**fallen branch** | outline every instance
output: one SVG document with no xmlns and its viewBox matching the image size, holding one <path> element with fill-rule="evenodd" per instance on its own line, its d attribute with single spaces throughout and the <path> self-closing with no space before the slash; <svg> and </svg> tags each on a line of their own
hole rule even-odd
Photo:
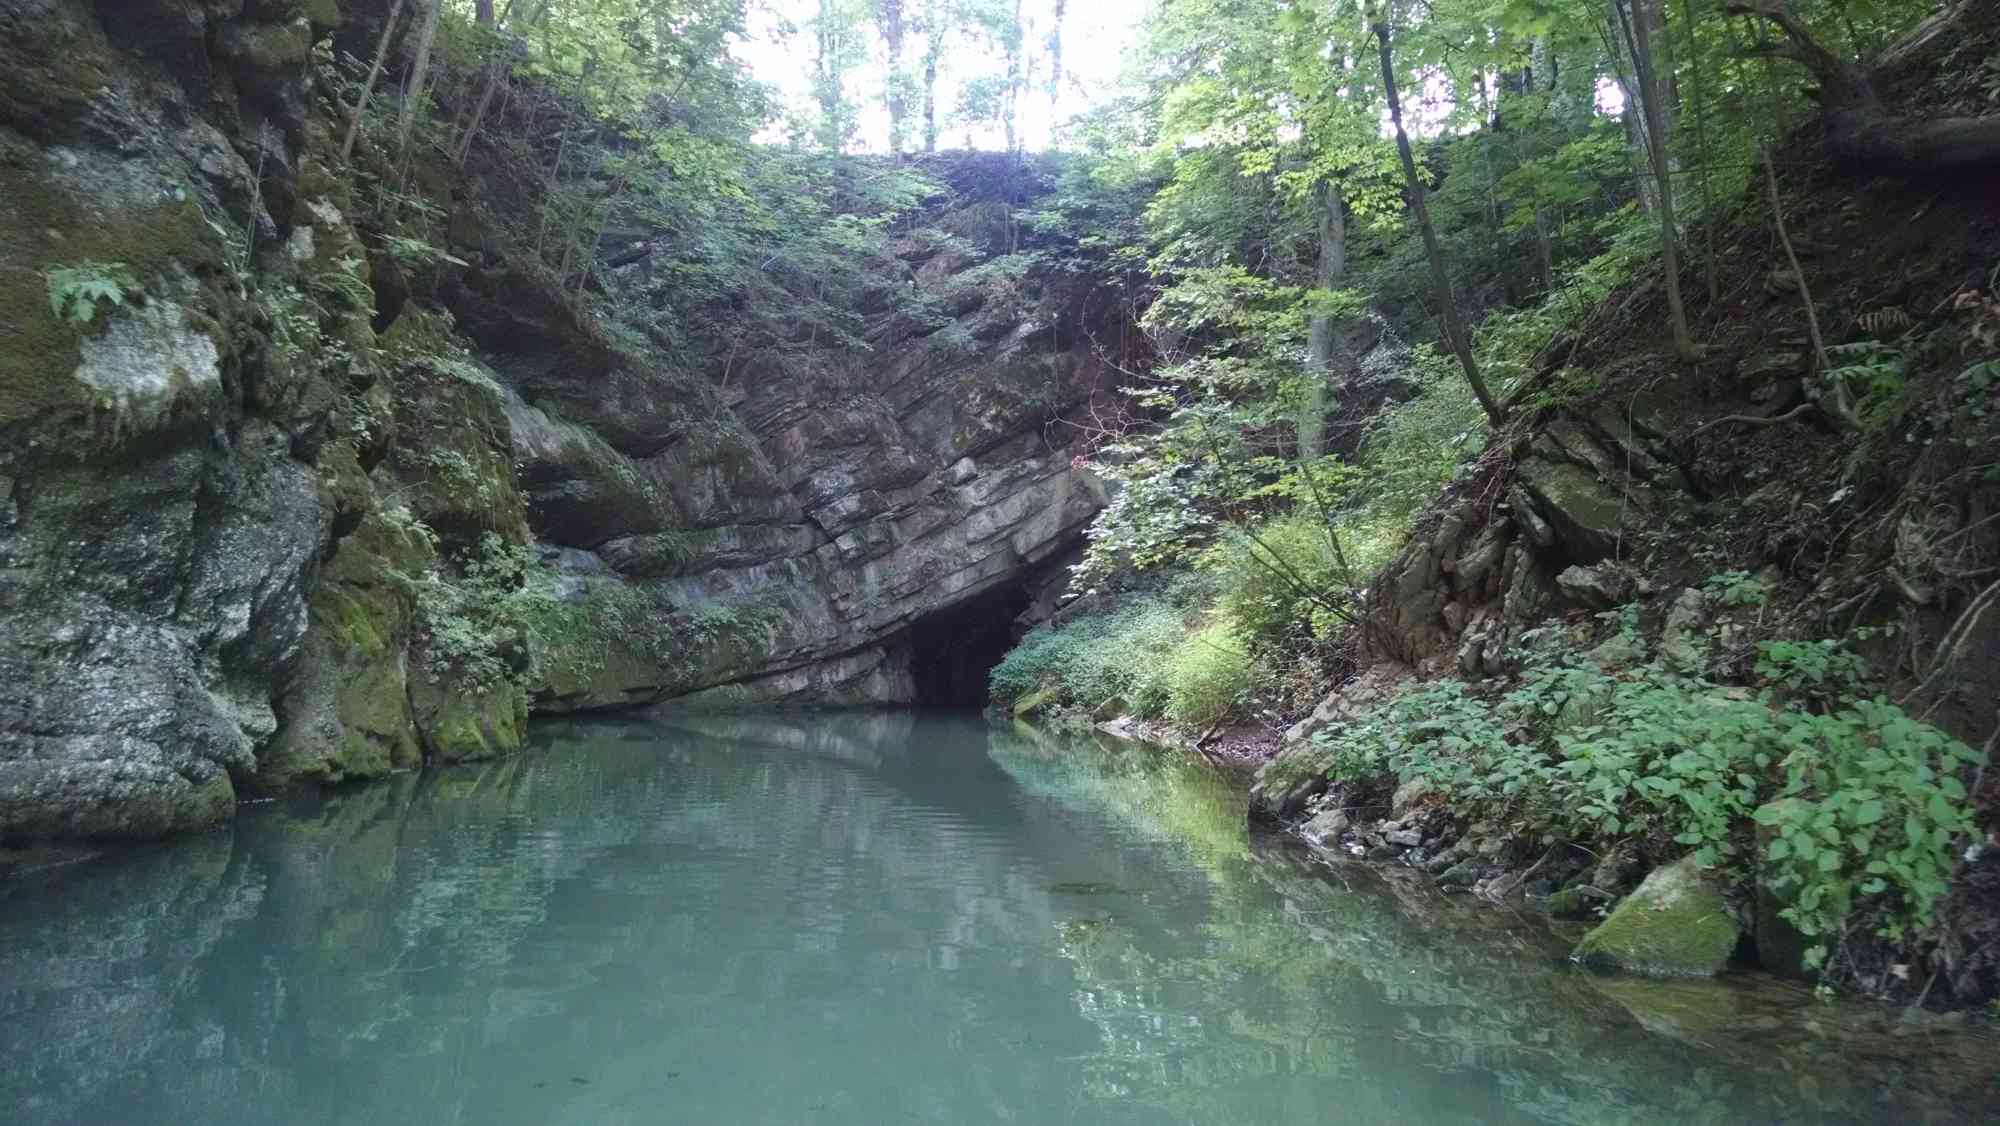
<svg viewBox="0 0 2000 1126">
<path fill-rule="evenodd" d="M 1490 886 L 1481 895 L 1492 902 L 1498 903 L 1522 885 L 1528 878 L 1541 869 L 1562 845 L 1558 844 L 1550 847 L 1537 862 L 1521 872 L 1510 877 L 1504 877 Z"/>
<path fill-rule="evenodd" d="M 1690 440 L 1715 427 L 1729 423 L 1738 423 L 1750 425 L 1765 426 L 1774 425 L 1785 422 L 1813 409 L 1815 403 L 1805 402 L 1778 416 L 1763 416 L 1740 414 L 1731 415 L 1716 419 L 1704 424 L 1689 434 Z"/>
<path fill-rule="evenodd" d="M 1929 689 L 1943 672 L 1955 665 L 1980 618 L 1996 601 L 2000 601 L 2000 580 L 1988 586 L 1975 596 L 1941 640 L 1933 657 L 1933 668 L 1918 685 L 1903 696 L 1899 703 L 1906 704 Z"/>
</svg>

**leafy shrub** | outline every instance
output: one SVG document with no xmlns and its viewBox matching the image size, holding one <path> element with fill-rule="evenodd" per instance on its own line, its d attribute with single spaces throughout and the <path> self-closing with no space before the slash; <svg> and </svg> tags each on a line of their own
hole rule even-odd
<svg viewBox="0 0 2000 1126">
<path fill-rule="evenodd" d="M 1154 718 L 1165 713 L 1170 699 L 1167 656 L 1186 639 L 1185 610 L 1168 596 L 1150 594 L 1126 596 L 1113 610 L 1075 616 L 1055 626 L 1041 626 L 1031 631 L 989 675 L 989 692 L 996 703 L 1010 702 L 1036 691 L 1052 692 L 1055 706 L 1093 708 L 1113 697 L 1122 697 L 1133 713 Z"/>
<path fill-rule="evenodd" d="M 1207 729 L 1221 722 L 1232 712 L 1251 686 L 1251 661 L 1232 629 L 1224 623 L 1209 626 L 1186 638 L 1172 656 L 1166 676 L 1168 697 L 1166 715 L 1175 725 L 1190 729 Z"/>
<path fill-rule="evenodd" d="M 1382 412 L 1370 425 L 1361 454 L 1369 478 L 1367 516 L 1398 533 L 1407 526 L 1410 518 L 1434 500 L 1440 488 L 1454 477 L 1460 465 L 1483 449 L 1485 415 L 1450 358 L 1428 344 L 1414 347 L 1406 374 L 1417 382 L 1417 395 Z M 1350 540 L 1363 541 L 1369 538 L 1350 531 Z M 1384 559 L 1395 545 L 1388 542 L 1382 552 Z M 1390 542 L 1394 535 L 1378 535 L 1372 538 Z M 1367 543 L 1356 543 L 1365 555 Z"/>
<path fill-rule="evenodd" d="M 529 623 L 543 622 L 556 611 L 553 575 L 526 548 L 490 533 L 482 537 L 478 550 L 461 560 L 460 574 L 454 578 L 435 567 L 414 582 L 419 615 L 429 639 L 430 674 L 435 679 L 450 675 L 475 692 L 489 691 L 510 680 L 526 680 L 532 654 Z"/>
<path fill-rule="evenodd" d="M 1967 791 L 1956 772 L 1982 761 L 1977 752 L 1883 700 L 1857 700 L 1851 707 L 1830 715 L 1784 712 L 1784 782 L 1776 800 L 1757 809 L 1756 821 L 1772 830 L 1762 855 L 1772 888 L 1794 899 L 1783 913 L 1816 944 L 1806 953 L 1809 965 L 1822 964 L 1832 937 L 1861 900 L 1883 902 L 1878 933 L 1896 941 L 1923 934 L 1933 923 L 1936 905 L 1949 888 L 1955 842 L 1975 832 Z"/>
<path fill-rule="evenodd" d="M 728 636 L 765 628 L 774 612 L 764 607 L 704 603 L 682 610 L 651 593 L 620 582 L 584 579 L 567 584 L 528 548 L 488 532 L 475 550 L 458 560 L 456 576 L 438 567 L 412 580 L 419 614 L 429 641 L 429 673 L 435 680 L 448 676 L 475 692 L 489 691 L 511 681 L 526 688 L 549 683 L 551 678 L 584 680 L 605 666 L 616 643 L 665 669 L 684 668 Z"/>
<path fill-rule="evenodd" d="M 1329 639 L 1341 623 L 1315 597 L 1345 590 L 1348 578 L 1336 557 L 1325 525 L 1316 517 L 1302 513 L 1270 521 L 1253 530 L 1254 541 L 1232 537 L 1208 553 L 1206 562 L 1216 577 L 1218 610 L 1232 623 L 1242 643 L 1254 649 L 1290 649 Z M 1353 573 L 1356 580 L 1365 580 L 1366 570 Z"/>
<path fill-rule="evenodd" d="M 1865 909 L 1884 937 L 1900 940 L 1927 932 L 1951 871 L 1954 842 L 1974 831 L 1966 790 L 1956 773 L 1980 760 L 1976 752 L 1882 700 L 1846 698 L 1822 713 L 1775 689 L 1757 697 L 1655 661 L 1615 673 L 1544 651 L 1531 654 L 1519 686 L 1491 698 L 1454 679 L 1413 687 L 1357 722 L 1319 732 L 1317 769 L 1348 779 L 1421 778 L 1468 816 L 1517 818 L 1549 839 L 1633 837 L 1663 849 L 1670 842 L 1692 850 L 1703 865 L 1729 865 L 1743 875 L 1758 858 L 1772 887 L 1793 899 L 1783 913 L 1817 944 L 1806 954 L 1810 965 L 1824 964 L 1831 940 L 1855 911 Z M 1848 668 L 1838 648 L 1815 644 L 1784 651 L 1767 646 L 1760 670 L 1777 688 L 1812 679 L 1813 670 Z M 1771 829 L 1760 856 L 1752 845 L 1752 822 Z"/>
</svg>

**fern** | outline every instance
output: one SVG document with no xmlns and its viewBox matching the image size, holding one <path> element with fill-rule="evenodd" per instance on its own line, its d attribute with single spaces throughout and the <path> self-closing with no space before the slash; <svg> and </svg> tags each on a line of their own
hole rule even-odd
<svg viewBox="0 0 2000 1126">
<path fill-rule="evenodd" d="M 124 306 L 128 295 L 139 292 L 140 286 L 124 263 L 103 263 L 84 261 L 73 266 L 50 268 L 45 274 L 52 313 L 60 320 L 79 325 L 93 321 L 100 301 L 115 306 Z"/>
</svg>

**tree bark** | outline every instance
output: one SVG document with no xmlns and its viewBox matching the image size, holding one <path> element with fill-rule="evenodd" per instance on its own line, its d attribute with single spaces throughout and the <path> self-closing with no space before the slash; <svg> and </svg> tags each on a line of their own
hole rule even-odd
<svg viewBox="0 0 2000 1126">
<path fill-rule="evenodd" d="M 1693 360 L 1698 354 L 1688 326 L 1680 285 L 1678 230 L 1670 163 L 1667 151 L 1668 135 L 1663 105 L 1667 95 L 1658 75 L 1650 37 L 1655 12 L 1649 0 L 1632 0 L 1629 14 L 1614 1 L 1614 10 L 1621 19 L 1633 60 L 1645 129 L 1648 162 L 1654 179 L 1664 281 L 1675 351 L 1682 360 Z"/>
<path fill-rule="evenodd" d="M 1403 121 L 1396 82 L 1388 19 L 1380 7 L 1371 8 L 1372 29 L 1377 37 L 1380 67 L 1400 160 L 1405 174 L 1411 205 L 1429 260 L 1447 336 L 1470 387 L 1491 422 L 1497 427 L 1505 422 L 1505 411 L 1491 394 L 1471 352 L 1469 333 L 1458 307 L 1442 251 L 1428 211 L 1426 186 L 1419 175 Z"/>
<path fill-rule="evenodd" d="M 406 149 L 417 111 L 425 96 L 425 87 L 429 74 L 430 59 L 443 0 L 430 0 L 424 12 L 408 87 L 400 116 L 398 131 L 398 150 Z"/>
<path fill-rule="evenodd" d="M 889 144 L 892 156 L 900 157 L 904 150 L 907 105 L 902 64 L 905 28 L 902 0 L 879 0 L 878 17 L 886 49 L 888 70 L 885 102 L 890 124 Z"/>
<path fill-rule="evenodd" d="M 1295 422 L 1300 460 L 1310 462 L 1325 454 L 1325 418 L 1330 405 L 1337 329 L 1333 315 L 1323 312 L 1310 318 L 1308 337 L 1308 395 Z M 1346 278 L 1346 231 L 1343 195 L 1337 182 L 1328 180 L 1319 193 L 1317 288 L 1332 291 Z"/>
</svg>

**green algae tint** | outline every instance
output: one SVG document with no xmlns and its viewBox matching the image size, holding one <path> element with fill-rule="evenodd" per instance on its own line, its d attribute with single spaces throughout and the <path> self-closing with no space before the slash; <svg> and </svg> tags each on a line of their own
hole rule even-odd
<svg viewBox="0 0 2000 1126">
<path fill-rule="evenodd" d="M 1991 1121 L 2000 1110 L 2000 1045 L 1980 1027 L 1910 1024 L 1758 978 L 1670 982 L 1594 977 L 1561 961 L 1575 933 L 1443 895 L 1411 874 L 1328 865 L 1288 845 L 1246 836 L 1240 787 L 1181 757 L 951 718 L 882 713 L 803 718 L 542 724 L 521 758 L 400 778 L 329 799 L 254 806 L 229 830 L 0 883 L 0 1121 L 43 1123 L 1228 1123 Z"/>
</svg>

